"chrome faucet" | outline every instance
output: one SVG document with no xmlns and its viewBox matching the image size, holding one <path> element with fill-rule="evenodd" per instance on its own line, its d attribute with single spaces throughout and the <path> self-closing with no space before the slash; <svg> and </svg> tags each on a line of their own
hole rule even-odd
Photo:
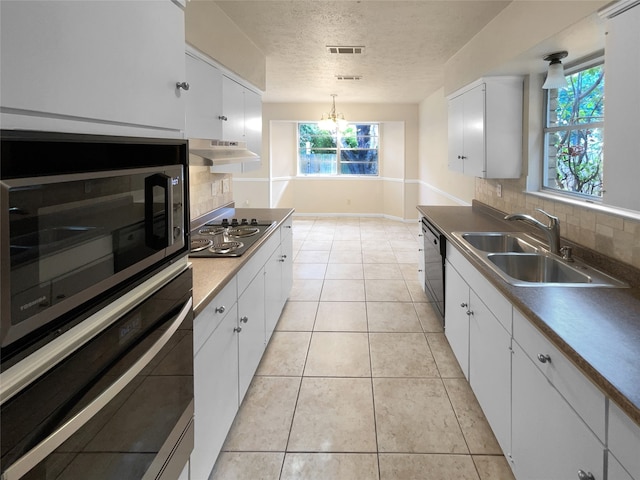
<svg viewBox="0 0 640 480">
<path fill-rule="evenodd" d="M 545 225 L 531 216 L 530 215 L 518 213 L 506 215 L 503 219 L 507 220 L 522 220 L 542 230 L 547 238 L 550 252 L 557 255 L 561 255 L 560 242 L 560 230 L 558 218 L 540 209 L 536 209 L 540 212 L 547 216 L 549 220 L 549 224 Z"/>
</svg>

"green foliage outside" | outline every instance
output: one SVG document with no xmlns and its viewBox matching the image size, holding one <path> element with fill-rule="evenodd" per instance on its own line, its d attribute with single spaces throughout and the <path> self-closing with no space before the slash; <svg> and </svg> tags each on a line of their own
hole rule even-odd
<svg viewBox="0 0 640 480">
<path fill-rule="evenodd" d="M 559 127 L 550 134 L 557 153 L 556 176 L 556 188 L 566 191 L 601 197 L 603 189 L 603 167 L 604 77 L 604 65 L 599 65 L 567 76 L 568 86 L 558 90 L 556 108 L 549 112 L 549 127 Z"/>
</svg>

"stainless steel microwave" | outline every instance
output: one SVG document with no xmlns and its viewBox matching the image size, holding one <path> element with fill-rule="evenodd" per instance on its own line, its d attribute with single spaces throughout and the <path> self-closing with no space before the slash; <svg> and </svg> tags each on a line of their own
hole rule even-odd
<svg viewBox="0 0 640 480">
<path fill-rule="evenodd" d="M 0 299 L 2 363 L 14 353 L 37 345 L 69 328 L 70 319 L 79 318 L 110 291 L 188 253 L 189 236 L 187 140 L 176 139 L 139 138 L 6 130 L 1 132 L 0 183 Z"/>
</svg>

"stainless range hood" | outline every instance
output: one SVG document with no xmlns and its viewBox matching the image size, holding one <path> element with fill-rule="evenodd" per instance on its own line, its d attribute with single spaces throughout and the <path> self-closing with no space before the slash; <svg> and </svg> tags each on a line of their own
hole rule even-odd
<svg viewBox="0 0 640 480">
<path fill-rule="evenodd" d="M 246 142 L 215 140 L 205 139 L 189 138 L 189 152 L 191 156 L 189 163 L 192 165 L 205 166 L 216 166 L 240 164 L 255 164 L 259 166 L 260 162 L 260 156 L 253 152 L 247 149 Z"/>
</svg>

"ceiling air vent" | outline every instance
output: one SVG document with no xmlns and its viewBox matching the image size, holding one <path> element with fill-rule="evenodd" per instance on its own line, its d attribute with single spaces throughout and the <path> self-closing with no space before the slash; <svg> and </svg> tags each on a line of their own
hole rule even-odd
<svg viewBox="0 0 640 480">
<path fill-rule="evenodd" d="M 333 54 L 340 54 L 338 55 L 347 54 L 364 54 L 365 46 L 329 46 L 328 44 L 327 49 L 328 53 Z"/>
<path fill-rule="evenodd" d="M 362 80 L 363 76 L 361 75 L 337 75 L 335 76 L 337 80 Z"/>
</svg>

